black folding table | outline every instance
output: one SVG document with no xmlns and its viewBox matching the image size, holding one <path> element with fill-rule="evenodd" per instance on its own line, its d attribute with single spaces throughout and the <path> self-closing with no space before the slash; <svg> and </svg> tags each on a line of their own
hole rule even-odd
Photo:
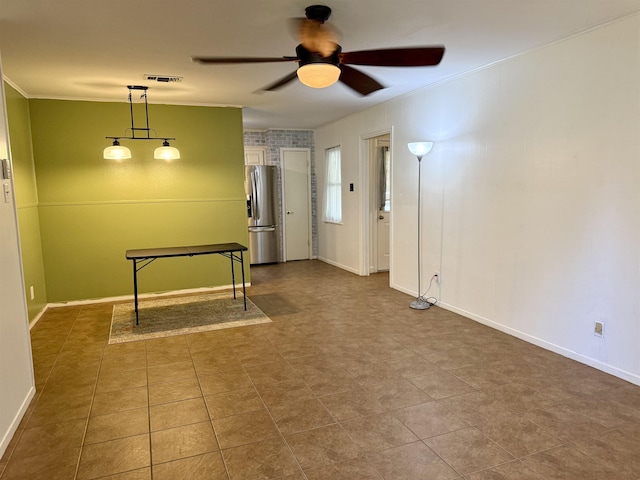
<svg viewBox="0 0 640 480">
<path fill-rule="evenodd" d="M 212 254 L 218 254 L 230 258 L 233 290 L 234 299 L 236 299 L 234 261 L 239 262 L 241 266 L 242 276 L 242 283 L 244 303 L 244 309 L 247 310 L 243 252 L 247 251 L 247 247 L 237 243 L 224 243 L 222 244 L 216 244 L 189 246 L 166 247 L 143 249 L 134 249 L 126 251 L 126 258 L 132 261 L 133 266 L 134 298 L 136 318 L 136 326 L 138 323 L 138 295 L 137 272 L 157 259 L 162 258 L 205 255 Z"/>
</svg>

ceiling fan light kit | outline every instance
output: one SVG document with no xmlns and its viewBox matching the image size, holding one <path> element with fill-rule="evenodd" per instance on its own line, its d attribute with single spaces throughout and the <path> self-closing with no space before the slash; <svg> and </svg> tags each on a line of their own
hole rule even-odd
<svg viewBox="0 0 640 480">
<path fill-rule="evenodd" d="M 180 159 L 180 153 L 178 149 L 170 146 L 169 140 L 176 140 L 172 137 L 158 137 L 154 129 L 149 127 L 149 123 L 147 93 L 148 87 L 144 86 L 128 85 L 129 93 L 128 97 L 130 114 L 131 127 L 125 129 L 125 136 L 108 136 L 104 138 L 113 140 L 112 145 L 104 149 L 103 154 L 103 159 L 114 160 L 122 160 L 131 158 L 131 151 L 126 147 L 120 145 L 120 140 L 163 140 L 162 146 L 154 149 L 154 159 L 171 160 Z M 132 93 L 135 89 L 143 92 L 141 96 L 144 100 L 145 112 L 145 127 L 136 127 L 134 119 Z M 130 131 L 130 136 L 126 136 L 127 131 Z M 136 133 L 143 132 L 141 136 Z M 153 132 L 153 137 L 150 133 Z"/>
<path fill-rule="evenodd" d="M 316 63 L 300 66 L 297 71 L 297 75 L 300 82 L 307 86 L 314 88 L 325 88 L 336 83 L 339 79 L 341 71 L 337 66 L 329 64 Z"/>
<path fill-rule="evenodd" d="M 296 73 L 299 80 L 305 85 L 314 88 L 325 88 L 336 83 L 340 79 L 341 71 L 338 66 L 339 62 L 339 48 L 329 57 L 322 57 L 321 54 L 309 51 L 300 44 L 296 50 L 299 60 L 300 65 Z"/>
<path fill-rule="evenodd" d="M 297 56 L 269 57 L 217 57 L 193 56 L 191 60 L 202 64 L 227 65 L 249 63 L 297 62 L 300 68 L 260 90 L 271 91 L 281 88 L 297 78 L 305 85 L 315 88 L 325 88 L 339 81 L 364 97 L 385 87 L 369 75 L 349 65 L 359 65 L 395 67 L 410 67 L 433 66 L 440 64 L 445 50 L 442 45 L 369 50 L 354 52 L 343 52 L 341 47 L 337 42 L 338 33 L 325 23 L 331 15 L 331 8 L 323 5 L 312 5 L 305 9 L 306 18 L 295 19 L 301 43 L 296 48 Z"/>
</svg>

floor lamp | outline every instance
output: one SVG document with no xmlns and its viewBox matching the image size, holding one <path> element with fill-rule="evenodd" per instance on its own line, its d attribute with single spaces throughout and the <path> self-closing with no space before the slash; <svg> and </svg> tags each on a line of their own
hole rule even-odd
<svg viewBox="0 0 640 480">
<path fill-rule="evenodd" d="M 417 157 L 418 163 L 418 188 L 417 219 L 417 227 L 418 231 L 417 238 L 417 259 L 418 281 L 418 289 L 416 299 L 410 304 L 410 308 L 421 310 L 428 309 L 430 306 L 429 302 L 422 296 L 421 291 L 421 215 L 420 211 L 421 199 L 421 161 L 423 156 L 430 152 L 433 146 L 433 142 L 412 142 L 407 144 L 410 152 Z"/>
</svg>

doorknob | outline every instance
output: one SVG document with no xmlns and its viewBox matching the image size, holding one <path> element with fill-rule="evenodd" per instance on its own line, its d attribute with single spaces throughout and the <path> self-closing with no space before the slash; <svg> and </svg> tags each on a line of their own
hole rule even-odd
<svg viewBox="0 0 640 480">
<path fill-rule="evenodd" d="M 289 211 L 285 212 L 287 213 L 287 215 L 293 214 L 295 212 Z"/>
<path fill-rule="evenodd" d="M 378 220 L 383 220 L 385 217 L 382 215 L 381 214 L 378 218 L 380 219 Z"/>
</svg>

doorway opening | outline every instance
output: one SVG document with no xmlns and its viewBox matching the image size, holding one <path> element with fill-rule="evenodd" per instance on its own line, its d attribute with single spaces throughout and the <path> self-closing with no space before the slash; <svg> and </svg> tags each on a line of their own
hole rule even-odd
<svg viewBox="0 0 640 480">
<path fill-rule="evenodd" d="M 392 221 L 391 182 L 392 167 L 391 146 L 391 136 L 389 132 L 368 139 L 369 165 L 369 207 L 370 229 L 369 269 L 370 273 L 389 271 L 391 263 L 390 253 L 391 249 L 391 225 Z"/>
</svg>

